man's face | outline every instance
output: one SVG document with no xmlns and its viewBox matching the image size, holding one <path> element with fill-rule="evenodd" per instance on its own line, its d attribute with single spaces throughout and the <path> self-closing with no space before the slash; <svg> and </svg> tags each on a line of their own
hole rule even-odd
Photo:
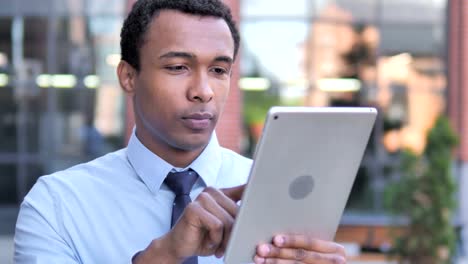
<svg viewBox="0 0 468 264">
<path fill-rule="evenodd" d="M 140 50 L 140 71 L 136 73 L 133 82 L 134 107 L 137 126 L 137 135 L 144 134 L 151 138 L 149 143 L 158 149 L 173 149 L 187 151 L 203 149 L 207 144 L 223 109 L 229 91 L 231 70 L 233 61 L 234 45 L 229 28 L 225 21 L 219 18 L 194 16 L 175 11 L 163 11 L 152 21 L 144 39 L 144 43 Z"/>
</svg>

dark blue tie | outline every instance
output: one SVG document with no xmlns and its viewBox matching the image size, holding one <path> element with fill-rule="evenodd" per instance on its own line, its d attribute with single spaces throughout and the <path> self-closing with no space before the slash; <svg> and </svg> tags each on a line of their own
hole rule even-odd
<svg viewBox="0 0 468 264">
<path fill-rule="evenodd" d="M 185 171 L 179 172 L 170 172 L 164 181 L 165 184 L 174 192 L 175 196 L 172 213 L 171 224 L 172 228 L 176 223 L 182 214 L 185 208 L 191 201 L 191 199 L 189 195 L 193 185 L 198 178 L 198 174 L 191 169 Z M 196 255 L 186 259 L 182 264 L 196 264 L 198 263 Z"/>
</svg>

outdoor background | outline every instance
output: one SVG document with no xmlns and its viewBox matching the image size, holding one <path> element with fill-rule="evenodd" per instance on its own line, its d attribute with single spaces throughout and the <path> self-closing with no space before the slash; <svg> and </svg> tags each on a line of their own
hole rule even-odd
<svg viewBox="0 0 468 264">
<path fill-rule="evenodd" d="M 242 44 L 226 114 L 217 131 L 223 145 L 247 156 L 252 156 L 267 109 L 273 105 L 322 106 L 374 106 L 380 113 L 344 214 L 339 238 L 346 243 L 351 254 L 381 253 L 390 247 L 388 236 L 380 234 L 394 221 L 384 203 L 387 185 L 401 177 L 400 164 L 402 150 L 407 149 L 420 154 L 426 147 L 426 135 L 439 115 L 460 121 L 453 126 L 460 132 L 465 124 L 462 113 L 464 81 L 456 76 L 452 82 L 450 72 L 458 73 L 459 55 L 449 53 L 449 46 L 465 51 L 463 39 L 452 38 L 451 30 L 459 30 L 451 13 L 467 14 L 468 7 L 463 1 L 433 0 L 232 0 L 227 2 L 232 8 L 241 30 Z M 133 125 L 129 103 L 116 81 L 115 69 L 120 59 L 119 36 L 123 19 L 133 0 L 0 0 L 0 263 L 11 263 L 14 228 L 20 202 L 39 176 L 63 169 L 124 147 Z M 454 154 L 455 178 L 458 183 L 463 173 L 463 148 Z M 462 231 L 457 254 L 464 255 Z M 463 213 L 459 213 L 459 228 L 463 229 Z"/>
</svg>

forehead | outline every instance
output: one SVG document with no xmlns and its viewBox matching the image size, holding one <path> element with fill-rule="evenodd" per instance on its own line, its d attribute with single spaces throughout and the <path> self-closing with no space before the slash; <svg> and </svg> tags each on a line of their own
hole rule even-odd
<svg viewBox="0 0 468 264">
<path fill-rule="evenodd" d="M 181 12 L 170 10 L 163 10 L 153 19 L 146 33 L 143 48 L 149 49 L 151 53 L 161 54 L 172 51 L 178 51 L 204 54 L 209 53 L 219 55 L 233 56 L 234 50 L 234 42 L 229 28 L 226 22 L 221 18 L 206 16 L 201 16 L 186 14 Z"/>
</svg>

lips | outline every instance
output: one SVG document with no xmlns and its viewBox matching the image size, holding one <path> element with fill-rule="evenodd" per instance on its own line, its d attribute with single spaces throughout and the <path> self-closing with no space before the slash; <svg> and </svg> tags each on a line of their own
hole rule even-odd
<svg viewBox="0 0 468 264">
<path fill-rule="evenodd" d="M 206 112 L 196 112 L 198 113 L 193 113 L 182 117 L 182 120 L 185 126 L 190 129 L 195 130 L 204 130 L 210 128 L 213 121 L 213 114 Z"/>
</svg>

